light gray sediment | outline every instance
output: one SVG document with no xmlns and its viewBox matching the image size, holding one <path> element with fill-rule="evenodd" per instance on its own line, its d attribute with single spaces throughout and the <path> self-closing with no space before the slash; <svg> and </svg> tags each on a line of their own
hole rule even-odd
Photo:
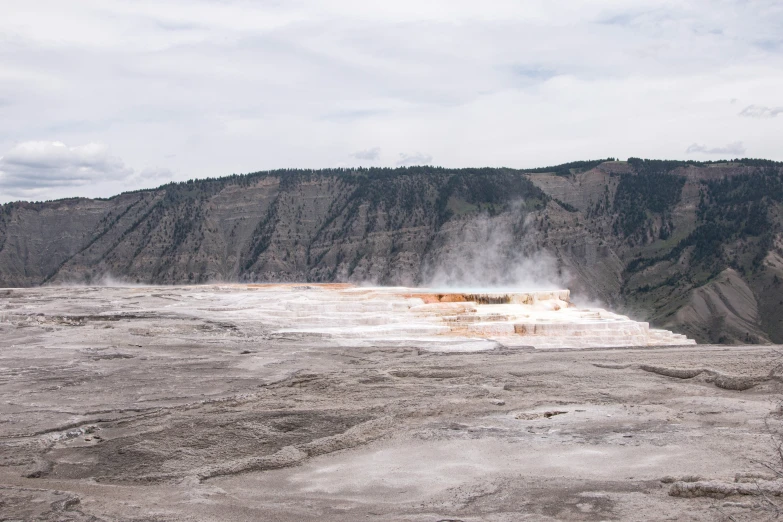
<svg viewBox="0 0 783 522">
<path fill-rule="evenodd" d="M 498 349 L 472 352 L 433 352 L 415 345 L 340 346 L 316 335 L 276 335 L 264 318 L 241 307 L 202 302 L 200 288 L 20 289 L 0 298 L 0 518 L 59 520 L 429 520 L 715 520 L 714 497 L 723 497 L 722 510 L 740 520 L 757 515 L 753 486 L 774 497 L 780 485 L 759 462 L 773 458 L 769 431 L 782 425 L 776 402 L 782 384 L 769 375 L 780 355 L 772 346 L 701 346 L 553 351 Z"/>
</svg>

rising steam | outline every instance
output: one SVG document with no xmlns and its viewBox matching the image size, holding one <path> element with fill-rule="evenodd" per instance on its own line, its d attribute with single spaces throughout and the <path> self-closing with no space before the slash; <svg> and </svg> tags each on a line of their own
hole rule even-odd
<svg viewBox="0 0 783 522">
<path fill-rule="evenodd" d="M 511 206 L 511 211 L 495 216 L 481 214 L 469 220 L 456 222 L 438 241 L 436 257 L 425 266 L 423 280 L 427 286 L 435 288 L 494 288 L 534 290 L 545 290 L 567 288 L 568 274 L 564 273 L 555 257 L 536 244 L 531 214 L 525 213 L 522 203 Z"/>
</svg>

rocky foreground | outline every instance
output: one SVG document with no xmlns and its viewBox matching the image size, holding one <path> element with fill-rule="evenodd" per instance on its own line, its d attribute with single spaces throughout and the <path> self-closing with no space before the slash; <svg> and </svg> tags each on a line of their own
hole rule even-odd
<svg viewBox="0 0 783 522">
<path fill-rule="evenodd" d="M 777 405 L 779 348 L 768 346 L 687 346 L 570 350 L 548 350 L 464 341 L 461 351 L 443 350 L 443 344 L 424 339 L 384 343 L 283 328 L 281 317 L 265 313 L 253 290 L 225 287 L 55 288 L 3 290 L 0 298 L 0 512 L 5 519 L 84 520 L 464 520 L 715 520 L 725 513 L 739 520 L 759 520 L 782 489 L 772 470 L 760 463 L 775 462 L 771 435 L 783 425 Z"/>
</svg>

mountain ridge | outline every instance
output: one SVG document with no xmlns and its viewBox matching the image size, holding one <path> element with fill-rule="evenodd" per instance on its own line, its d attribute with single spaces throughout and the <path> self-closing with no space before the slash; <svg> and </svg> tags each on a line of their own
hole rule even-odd
<svg viewBox="0 0 783 522">
<path fill-rule="evenodd" d="M 535 169 L 413 167 L 306 170 L 288 169 L 174 183 L 102 199 L 74 198 L 44 202 L 12 202 L 0 206 L 0 287 L 69 283 L 93 283 L 108 275 L 137 283 L 186 284 L 213 281 L 341 281 L 418 286 L 432 281 L 507 284 L 549 279 L 569 285 L 578 293 L 640 318 L 706 342 L 783 342 L 783 302 L 777 298 L 783 276 L 783 162 L 749 159 L 720 162 L 695 162 L 609 158 Z"/>
</svg>

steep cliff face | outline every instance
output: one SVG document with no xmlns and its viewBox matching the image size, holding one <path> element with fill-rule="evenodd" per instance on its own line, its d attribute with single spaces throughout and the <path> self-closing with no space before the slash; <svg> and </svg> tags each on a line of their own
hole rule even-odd
<svg viewBox="0 0 783 522">
<path fill-rule="evenodd" d="M 779 235 L 783 218 L 783 167 L 770 161 L 740 160 L 727 164 L 689 164 L 678 161 L 582 162 L 528 172 L 506 169 L 450 169 L 434 168 L 279 171 L 175 184 L 101 200 L 74 199 L 43 203 L 11 203 L 0 207 L 0 286 L 98 282 L 108 276 L 135 283 L 197 283 L 211 281 L 342 281 L 408 285 L 568 285 L 578 294 L 702 340 L 728 342 L 783 341 L 783 241 Z"/>
</svg>

